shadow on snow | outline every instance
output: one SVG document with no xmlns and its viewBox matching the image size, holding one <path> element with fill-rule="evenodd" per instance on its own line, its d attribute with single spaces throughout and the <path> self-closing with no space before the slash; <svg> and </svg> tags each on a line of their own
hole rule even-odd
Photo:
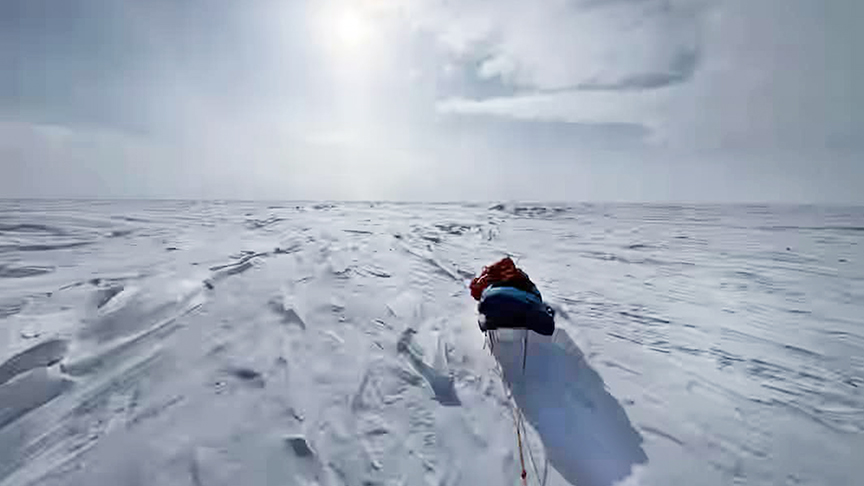
<svg viewBox="0 0 864 486">
<path fill-rule="evenodd" d="M 526 419 L 538 432 L 550 463 L 568 482 L 582 486 L 610 486 L 629 476 L 634 465 L 647 462 L 647 457 L 641 446 L 642 438 L 630 422 L 623 408 L 607 390 L 601 377 L 586 361 L 582 352 L 565 331 L 559 328 L 550 337 L 529 333 L 526 364 L 523 372 L 523 330 L 497 330 L 494 354 L 503 369 L 505 379 Z"/>
</svg>

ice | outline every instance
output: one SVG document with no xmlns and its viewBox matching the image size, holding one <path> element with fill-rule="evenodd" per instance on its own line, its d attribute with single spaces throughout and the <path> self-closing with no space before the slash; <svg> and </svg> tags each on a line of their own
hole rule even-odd
<svg viewBox="0 0 864 486">
<path fill-rule="evenodd" d="M 861 483 L 864 441 L 864 208 L 773 206 L 317 203 L 156 201 L 0 201 L 0 485 L 239 484 L 477 485 L 521 483 L 514 417 L 524 416 L 527 484 L 555 486 L 782 484 L 841 485 Z M 552 337 L 529 334 L 523 370 L 523 332 L 499 330 L 493 352 L 485 345 L 466 283 L 480 268 L 505 255 L 511 255 L 536 283 L 556 312 L 558 329 Z"/>
</svg>

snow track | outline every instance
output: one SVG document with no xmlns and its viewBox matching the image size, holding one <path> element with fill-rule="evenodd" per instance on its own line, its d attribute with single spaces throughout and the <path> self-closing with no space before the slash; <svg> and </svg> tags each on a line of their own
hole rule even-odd
<svg viewBox="0 0 864 486">
<path fill-rule="evenodd" d="M 618 484 L 854 484 L 864 473 L 856 454 L 864 448 L 864 306 L 864 210 L 851 208 L 621 206 L 457 205 L 10 201 L 0 204 L 0 486 L 153 484 L 202 486 L 247 484 L 416 485 L 519 484 L 519 468 L 510 395 L 526 418 L 530 484 L 596 486 Z M 559 328 L 553 337 L 529 335 L 526 369 L 522 370 L 522 332 L 499 332 L 494 354 L 485 348 L 465 281 L 481 267 L 506 253 L 513 255 L 557 311 Z"/>
</svg>

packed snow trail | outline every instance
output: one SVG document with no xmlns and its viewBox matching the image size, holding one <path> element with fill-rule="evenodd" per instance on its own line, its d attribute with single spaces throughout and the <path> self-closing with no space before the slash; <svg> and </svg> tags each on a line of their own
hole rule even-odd
<svg viewBox="0 0 864 486">
<path fill-rule="evenodd" d="M 529 482 L 551 485 L 662 484 L 856 484 L 864 469 L 856 454 L 864 448 L 864 321 L 864 212 L 861 208 L 595 205 L 571 206 L 60 201 L 7 201 L 0 203 L 0 485 L 434 484 L 439 485 L 519 484 L 520 467 L 508 394 L 497 371 L 500 367 L 527 424 L 525 440 L 543 477 L 531 471 Z M 466 284 L 481 266 L 506 254 L 514 255 L 556 310 L 558 331 L 551 339 L 531 335 L 524 375 L 521 368 L 521 341 L 503 333 L 494 357 L 486 350 Z"/>
</svg>

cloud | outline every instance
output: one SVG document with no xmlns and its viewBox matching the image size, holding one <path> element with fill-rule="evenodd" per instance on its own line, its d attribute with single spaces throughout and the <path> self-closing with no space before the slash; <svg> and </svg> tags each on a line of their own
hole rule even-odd
<svg viewBox="0 0 864 486">
<path fill-rule="evenodd" d="M 477 84 L 482 85 L 494 81 L 505 88 L 490 96 L 471 92 L 442 97 L 435 108 L 440 114 L 491 115 L 522 120 L 551 121 L 597 126 L 616 125 L 636 126 L 652 134 L 647 140 L 656 142 L 668 140 L 668 124 L 664 117 L 674 102 L 674 88 L 692 82 L 703 60 L 702 29 L 705 17 L 714 7 L 713 2 L 698 0 L 542 0 L 533 2 L 472 0 L 456 4 L 435 0 L 411 2 L 418 29 L 433 32 L 442 47 L 464 65 L 473 66 Z"/>
<path fill-rule="evenodd" d="M 493 115 L 524 120 L 551 121 L 589 125 L 632 125 L 641 127 L 647 132 L 655 133 L 662 129 L 662 111 L 669 101 L 671 94 L 668 88 L 649 92 L 635 91 L 618 92 L 606 91 L 577 91 L 531 94 L 483 99 L 471 99 L 456 97 L 443 100 L 436 106 L 439 112 L 447 114 L 474 115 Z"/>
<path fill-rule="evenodd" d="M 483 79 L 497 79 L 504 83 L 526 89 L 553 90 L 580 88 L 597 90 L 648 89 L 685 81 L 693 74 L 700 55 L 698 28 L 700 16 L 706 9 L 704 1 L 630 0 L 578 2 L 561 0 L 541 0 L 529 2 L 514 0 L 472 0 L 461 2 L 426 0 L 411 3 L 418 28 L 433 32 L 442 46 L 456 56 L 477 64 L 477 74 Z"/>
<path fill-rule="evenodd" d="M 682 49 L 676 55 L 665 69 L 635 73 L 628 77 L 624 77 L 614 81 L 605 83 L 601 82 L 586 82 L 573 87 L 579 90 L 641 90 L 659 88 L 688 81 L 694 74 L 698 65 L 699 57 L 699 52 L 695 49 L 690 50 Z"/>
<path fill-rule="evenodd" d="M 805 0 L 750 2 L 743 0 L 726 0 L 720 3 L 631 1 L 591 2 L 551 2 L 557 9 L 526 2 L 518 14 L 489 14 L 503 19 L 485 43 L 477 43 L 479 77 L 495 77 L 518 88 L 512 95 L 485 97 L 454 95 L 440 100 L 436 109 L 445 114 L 487 114 L 524 120 L 555 121 L 571 123 L 625 123 L 642 125 L 652 133 L 645 140 L 659 145 L 700 150 L 804 150 L 816 153 L 838 149 L 851 150 L 864 144 L 864 93 L 851 82 L 859 75 L 861 38 L 850 20 L 864 14 L 860 2 L 838 2 L 820 9 Z M 575 31 L 564 28 L 584 21 L 587 27 Z M 525 19 L 523 23 L 508 24 L 511 15 Z"/>
</svg>

